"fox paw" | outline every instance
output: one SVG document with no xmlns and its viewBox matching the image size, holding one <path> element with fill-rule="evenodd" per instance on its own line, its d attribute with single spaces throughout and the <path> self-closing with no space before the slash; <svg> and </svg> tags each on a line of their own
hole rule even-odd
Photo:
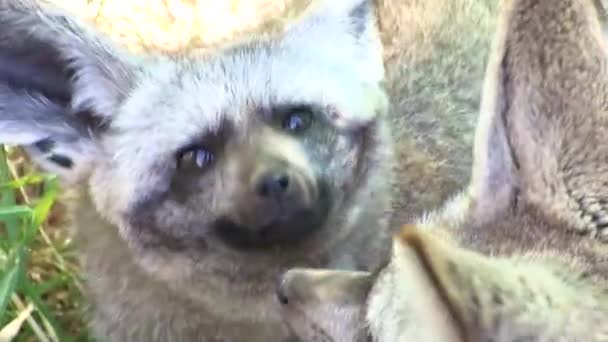
<svg viewBox="0 0 608 342">
<path fill-rule="evenodd" d="M 576 199 L 576 201 L 580 217 L 577 221 L 580 223 L 574 226 L 574 228 L 578 233 L 590 236 L 604 242 L 608 242 L 608 198 L 586 197 Z"/>
</svg>

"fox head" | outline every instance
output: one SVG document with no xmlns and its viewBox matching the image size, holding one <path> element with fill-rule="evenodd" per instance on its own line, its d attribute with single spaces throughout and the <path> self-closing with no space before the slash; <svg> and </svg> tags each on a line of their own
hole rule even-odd
<svg viewBox="0 0 608 342">
<path fill-rule="evenodd" d="M 222 45 L 196 56 L 152 54 L 134 55 L 109 40 L 92 26 L 41 0 L 0 1 L 0 143 L 21 146 L 41 168 L 59 176 L 65 187 L 81 190 L 83 196 L 77 205 L 92 205 L 99 219 L 116 229 L 145 271 L 174 283 L 196 284 L 198 280 L 245 273 L 256 277 L 286 263 L 318 264 L 326 261 L 330 252 L 351 235 L 383 217 L 388 206 L 386 182 L 391 156 L 390 140 L 385 119 L 388 103 L 381 84 L 384 74 L 381 49 L 371 0 L 316 1 L 299 19 L 287 24 L 281 32 L 250 37 Z"/>
<path fill-rule="evenodd" d="M 300 269 L 287 271 L 279 288 L 287 324 L 298 334 L 306 338 L 322 336 L 326 341 L 360 341 L 371 337 L 377 341 L 416 340 L 467 341 L 488 339 L 513 341 L 517 333 L 540 336 L 535 327 L 520 331 L 508 331 L 509 335 L 490 334 L 475 317 L 486 320 L 482 305 L 507 308 L 509 298 L 503 297 L 498 269 L 487 266 L 502 256 L 527 256 L 540 262 L 557 265 L 554 272 L 564 278 L 575 278 L 582 272 L 599 277 L 608 275 L 605 259 L 607 248 L 601 244 L 608 234 L 607 204 L 608 186 L 605 134 L 608 127 L 607 107 L 608 103 L 607 52 L 596 10 L 590 0 L 508 0 L 503 3 L 503 11 L 487 68 L 473 155 L 474 161 L 470 186 L 441 209 L 427 215 L 416 224 L 416 231 L 394 238 L 391 261 L 377 273 Z M 530 289 L 540 286 L 562 288 L 567 286 L 551 277 L 541 285 L 526 283 L 523 276 L 520 286 Z M 529 273 L 548 274 L 547 268 L 538 267 Z M 577 326 L 565 324 L 561 331 L 572 329 L 572 334 Z M 368 332 L 354 336 L 352 332 L 361 330 Z M 363 287 L 367 291 L 352 291 Z"/>
<path fill-rule="evenodd" d="M 417 234 L 410 229 L 404 228 L 403 236 L 395 238 L 390 262 L 373 272 L 301 268 L 290 269 L 281 278 L 277 288 L 277 294 L 283 308 L 283 318 L 293 333 L 303 341 L 329 341 L 352 342 L 413 340 L 418 341 L 459 341 L 460 335 L 455 321 L 450 315 L 449 307 L 443 303 L 442 292 L 437 290 L 438 282 L 433 276 L 434 269 L 445 267 L 446 262 L 453 262 L 434 256 L 442 253 L 437 251 L 442 247 L 426 236 Z"/>
</svg>

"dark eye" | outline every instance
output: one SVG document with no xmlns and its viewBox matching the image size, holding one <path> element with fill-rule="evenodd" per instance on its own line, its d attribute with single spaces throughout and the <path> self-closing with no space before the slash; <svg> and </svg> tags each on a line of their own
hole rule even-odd
<svg viewBox="0 0 608 342">
<path fill-rule="evenodd" d="M 208 150 L 202 147 L 198 146 L 199 147 L 193 147 L 186 149 L 179 153 L 177 163 L 179 168 L 188 167 L 194 167 L 198 168 L 203 169 L 207 167 L 213 162 L 214 158 L 214 154 Z"/>
<path fill-rule="evenodd" d="M 286 131 L 295 132 L 299 132 L 306 129 L 310 126 L 312 118 L 310 111 L 304 110 L 300 110 L 296 111 L 292 111 L 285 116 L 283 121 L 282 126 Z"/>
</svg>

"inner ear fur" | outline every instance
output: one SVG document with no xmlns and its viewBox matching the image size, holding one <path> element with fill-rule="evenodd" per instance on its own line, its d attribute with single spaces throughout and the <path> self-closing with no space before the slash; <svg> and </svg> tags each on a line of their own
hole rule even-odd
<svg viewBox="0 0 608 342">
<path fill-rule="evenodd" d="M 464 307 L 460 299 L 460 289 L 452 271 L 454 264 L 460 256 L 460 250 L 415 227 L 404 227 L 399 235 L 394 239 L 394 255 L 392 261 L 392 267 L 401 275 L 395 279 L 400 282 L 399 287 L 406 286 L 410 288 L 409 293 L 416 293 L 408 301 L 409 310 L 414 314 L 425 318 L 426 327 L 417 327 L 434 339 L 445 341 L 466 341 L 467 331 L 464 312 Z M 455 258 L 454 254 L 458 254 Z"/>
<path fill-rule="evenodd" d="M 88 24 L 62 9 L 45 1 L 23 0 L 0 1 L 0 143 L 25 146 L 27 151 L 38 165 L 69 180 L 79 180 L 85 175 L 95 157 L 95 138 L 107 125 L 129 92 L 137 65 L 133 57 L 115 45 Z"/>
</svg>

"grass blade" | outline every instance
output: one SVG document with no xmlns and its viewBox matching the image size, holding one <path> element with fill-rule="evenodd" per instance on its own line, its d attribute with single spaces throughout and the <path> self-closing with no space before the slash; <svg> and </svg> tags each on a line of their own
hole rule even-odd
<svg viewBox="0 0 608 342">
<path fill-rule="evenodd" d="M 34 185 L 42 183 L 45 179 L 44 175 L 32 173 L 16 179 L 8 181 L 9 182 L 0 183 L 0 187 L 5 187 L 13 189 L 18 189 L 24 187 L 28 185 Z"/>
<path fill-rule="evenodd" d="M 33 213 L 32 209 L 27 206 L 17 205 L 13 205 L 15 206 L 0 207 L 0 221 L 4 221 L 8 220 L 12 218 L 24 218 L 31 217 Z"/>
<path fill-rule="evenodd" d="M 42 225 L 48 216 L 52 208 L 58 193 L 58 184 L 54 177 L 48 177 L 44 182 L 44 191 L 42 196 L 37 202 L 35 206 L 33 211 L 34 217 L 33 224 L 36 228 Z"/>
<path fill-rule="evenodd" d="M 15 250 L 8 263 L 6 271 L 2 275 L 2 279 L 0 279 L 0 321 L 3 321 L 8 303 L 12 295 L 16 290 L 23 268 L 23 257 L 24 249 L 20 247 Z"/>
<path fill-rule="evenodd" d="M 4 184 L 11 181 L 11 175 L 4 146 L 0 145 L 0 184 Z M 7 231 L 8 238 L 11 243 L 15 243 L 18 239 L 19 233 L 19 223 L 17 217 L 7 217 L 3 220 Z M 0 208 L 10 207 L 15 205 L 15 195 L 12 189 L 8 188 L 0 189 Z"/>
<path fill-rule="evenodd" d="M 11 181 L 10 170 L 8 165 L 7 156 L 3 145 L 0 145 L 0 184 L 7 184 Z M 0 201 L 0 205 L 4 206 L 13 205 L 15 204 L 15 196 L 12 189 L 4 189 L 0 194 L 1 196 Z"/>
<path fill-rule="evenodd" d="M 49 332 L 49 337 L 52 337 L 52 340 L 61 341 L 65 341 L 66 337 L 63 332 L 64 331 L 63 327 L 52 313 L 48 306 L 36 292 L 31 283 L 25 283 L 23 289 L 23 291 L 26 295 L 28 299 L 34 303 L 38 312 L 44 321 L 46 321 L 50 327 L 50 331 L 46 330 Z"/>
<path fill-rule="evenodd" d="M 17 317 L 4 327 L 0 331 L 0 342 L 11 341 L 15 338 L 21 329 L 23 324 L 30 316 L 33 310 L 33 306 L 30 302 L 26 308 L 19 313 Z"/>
</svg>

